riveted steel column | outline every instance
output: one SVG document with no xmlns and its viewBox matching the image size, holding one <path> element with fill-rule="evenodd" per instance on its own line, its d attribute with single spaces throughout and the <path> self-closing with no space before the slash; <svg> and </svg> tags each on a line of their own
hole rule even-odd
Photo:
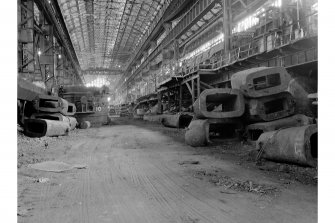
<svg viewBox="0 0 335 223">
<path fill-rule="evenodd" d="M 195 101 L 195 92 L 194 79 L 192 79 L 191 82 L 191 89 L 192 93 L 191 91 L 192 97 L 192 105 Z"/>
<path fill-rule="evenodd" d="M 199 99 L 201 91 L 200 93 L 201 90 L 200 87 L 200 74 L 198 74 L 197 83 L 197 99 Z"/>
<path fill-rule="evenodd" d="M 181 83 L 180 82 L 179 89 L 179 111 L 182 111 L 182 102 L 183 96 L 182 98 L 183 94 L 183 88 Z"/>
<path fill-rule="evenodd" d="M 33 75 L 35 71 L 34 62 L 35 61 L 34 57 L 35 53 L 34 42 L 34 4 L 33 0 L 25 0 L 27 1 L 20 0 L 18 6 L 20 15 L 18 17 L 18 37 L 19 53 L 20 59 L 19 57 L 18 63 L 19 73 L 23 73 L 27 74 L 30 79 L 34 79 Z"/>
<path fill-rule="evenodd" d="M 225 55 L 228 54 L 229 51 L 231 46 L 231 42 L 232 26 L 231 28 L 232 20 L 231 1 L 232 0 L 222 0 L 223 21 L 223 25 L 224 41 L 224 49 Z"/>
</svg>

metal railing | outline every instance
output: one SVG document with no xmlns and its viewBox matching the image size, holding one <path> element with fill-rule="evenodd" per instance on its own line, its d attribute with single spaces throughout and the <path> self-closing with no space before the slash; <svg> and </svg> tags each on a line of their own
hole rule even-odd
<svg viewBox="0 0 335 223">
<path fill-rule="evenodd" d="M 199 70 L 210 70 L 215 71 L 242 60 L 274 50 L 293 43 L 302 39 L 311 37 L 317 35 L 317 24 L 313 23 L 309 23 L 304 27 L 298 27 L 299 20 L 296 23 L 288 25 L 279 29 L 275 29 L 267 32 L 250 41 L 250 42 L 231 50 L 225 55 L 221 54 L 209 57 L 204 56 L 210 49 L 195 57 L 182 66 L 176 68 L 176 74 L 171 76 L 182 76 L 184 77 Z M 162 44 L 166 43 L 165 38 L 161 44 L 156 47 L 153 51 L 131 76 L 138 74 L 149 62 L 155 56 L 156 56 Z M 317 12 L 310 15 L 306 16 L 306 22 L 310 18 L 317 16 Z M 281 66 L 286 66 L 284 57 L 279 61 Z M 292 55 L 286 57 L 293 57 Z"/>
<path fill-rule="evenodd" d="M 131 72 L 131 75 L 126 79 L 129 79 L 125 82 L 123 84 L 127 83 L 130 79 L 138 74 L 143 68 L 145 66 L 154 58 L 156 57 L 161 50 L 163 48 L 169 44 L 173 40 L 177 37 L 181 35 L 182 33 L 183 32 L 188 30 L 189 26 L 197 21 L 196 18 L 198 18 L 209 11 L 215 4 L 219 2 L 219 0 L 198 0 L 191 8 L 182 18 L 180 21 L 169 33 L 162 41 L 160 44 L 158 44 L 152 52 L 144 61 L 135 71 Z M 129 61 L 131 61 L 135 58 L 133 58 Z"/>
<path fill-rule="evenodd" d="M 154 19 L 150 25 L 150 26 L 146 32 L 137 46 L 135 50 L 136 53 L 134 55 L 131 59 L 132 62 L 137 55 L 140 50 L 143 46 L 145 42 L 146 42 L 148 38 L 156 27 L 156 26 L 159 22 L 162 19 L 163 15 L 170 4 L 172 0 L 166 0 L 164 3 L 164 5 L 162 7 L 156 15 Z"/>
<path fill-rule="evenodd" d="M 234 63 L 263 53 L 271 51 L 292 43 L 299 40 L 317 35 L 317 29 L 315 23 L 308 23 L 306 27 L 297 27 L 298 22 L 294 23 L 284 27 L 280 29 L 273 30 L 257 38 L 252 40 L 246 44 L 229 51 L 227 55 L 223 55 L 215 56 L 206 61 L 201 61 L 202 55 L 208 53 L 207 51 L 203 52 L 202 54 L 195 57 L 189 62 L 185 65 L 179 68 L 178 69 L 178 75 L 186 76 L 199 70 L 217 70 Z M 306 17 L 307 19 L 317 15 L 317 13 L 314 13 Z"/>
</svg>

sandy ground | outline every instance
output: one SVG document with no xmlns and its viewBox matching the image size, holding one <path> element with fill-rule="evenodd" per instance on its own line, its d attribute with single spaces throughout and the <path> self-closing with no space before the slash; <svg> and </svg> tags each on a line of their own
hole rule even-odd
<svg viewBox="0 0 335 223">
<path fill-rule="evenodd" d="M 52 138 L 31 139 L 19 134 L 18 139 L 18 222 L 63 222 L 118 222 L 122 223 L 135 222 L 244 222 L 266 223 L 273 222 L 317 222 L 317 181 L 315 169 L 266 162 L 258 167 L 250 157 L 252 146 L 234 142 L 226 143 L 218 146 L 195 148 L 186 145 L 183 141 L 183 130 L 165 128 L 159 125 L 140 121 L 128 122 L 123 120 L 115 121 L 113 125 L 85 130 L 74 130 L 67 136 Z M 48 160 L 60 161 L 70 164 L 87 164 L 87 169 L 74 169 L 61 173 L 45 172 L 29 168 L 28 164 L 40 162 Z"/>
</svg>

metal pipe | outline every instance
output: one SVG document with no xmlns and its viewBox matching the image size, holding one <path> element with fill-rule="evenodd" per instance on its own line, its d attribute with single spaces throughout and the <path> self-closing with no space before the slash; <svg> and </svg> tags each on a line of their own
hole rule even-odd
<svg viewBox="0 0 335 223">
<path fill-rule="evenodd" d="M 24 125 L 24 130 L 26 135 L 30 137 L 57 136 L 68 135 L 68 134 L 70 130 L 70 126 L 68 122 L 63 121 L 59 121 L 42 119 L 26 119 Z"/>
<path fill-rule="evenodd" d="M 285 162 L 314 167 L 317 165 L 317 152 L 318 148 L 317 143 L 317 134 L 318 132 L 316 123 L 315 124 L 305 126 L 288 128 L 276 131 L 267 132 L 262 134 L 257 141 L 256 146 L 257 150 L 263 150 L 262 157 L 267 159 L 281 162 Z"/>
</svg>

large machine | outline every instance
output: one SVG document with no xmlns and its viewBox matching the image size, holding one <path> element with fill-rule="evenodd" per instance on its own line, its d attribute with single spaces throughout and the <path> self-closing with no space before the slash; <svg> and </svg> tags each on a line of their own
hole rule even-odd
<svg viewBox="0 0 335 223">
<path fill-rule="evenodd" d="M 108 97 L 109 89 L 106 87 L 96 88 L 98 87 L 92 87 L 78 86 L 72 85 L 74 86 L 61 86 L 58 93 L 60 97 L 70 102 L 75 104 L 76 108 L 75 116 L 79 124 L 83 121 L 89 121 L 91 124 L 91 126 L 100 126 L 108 123 Z"/>
</svg>

